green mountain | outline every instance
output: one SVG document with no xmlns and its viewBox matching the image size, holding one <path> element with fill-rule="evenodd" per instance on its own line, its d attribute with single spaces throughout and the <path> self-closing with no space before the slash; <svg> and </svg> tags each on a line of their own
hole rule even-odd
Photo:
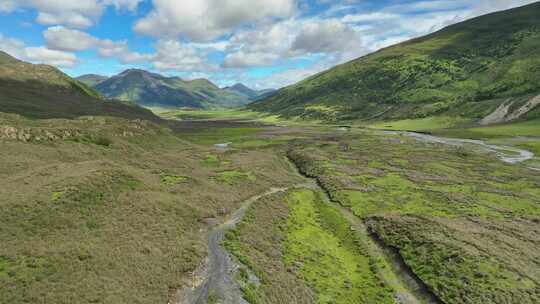
<svg viewBox="0 0 540 304">
<path fill-rule="evenodd" d="M 240 83 L 238 83 L 230 87 L 226 87 L 225 90 L 226 90 L 233 93 L 239 94 L 246 97 L 249 100 L 255 101 L 256 100 L 267 97 L 271 94 L 275 92 L 276 91 L 272 89 L 258 90 L 254 90 Z"/>
<path fill-rule="evenodd" d="M 222 89 L 206 79 L 184 80 L 178 77 L 168 77 L 142 70 L 136 69 L 130 69 L 97 84 L 94 88 L 108 98 L 116 98 L 121 100 L 130 101 L 146 106 L 177 107 L 206 108 L 228 108 L 242 106 L 254 100 L 246 91 L 240 91 L 232 89 Z M 252 91 L 246 87 L 245 89 Z"/>
<path fill-rule="evenodd" d="M 108 79 L 108 77 L 100 75 L 92 74 L 86 74 L 88 75 L 84 75 L 74 78 L 77 80 L 85 84 L 90 87 L 93 87 L 102 82 Z"/>
<path fill-rule="evenodd" d="M 301 117 L 331 120 L 386 120 L 444 115 L 461 116 L 476 121 L 492 115 L 501 117 L 493 122 L 540 116 L 539 98 L 533 98 L 540 93 L 540 2 L 526 6 L 483 16 L 450 26 L 440 31 L 381 50 L 318 74 L 296 84 L 285 88 L 265 99 L 249 105 L 252 110 L 276 113 L 286 117 Z"/>
<path fill-rule="evenodd" d="M 159 119 L 149 111 L 139 107 L 118 102 L 106 102 L 98 92 L 84 84 L 68 76 L 52 66 L 40 64 L 36 65 L 18 60 L 6 53 L 0 51 L 0 108 L 2 112 L 14 113 L 33 118 L 72 118 L 89 115 L 110 116 L 116 116 L 128 118 L 141 118 L 155 120 Z"/>
</svg>

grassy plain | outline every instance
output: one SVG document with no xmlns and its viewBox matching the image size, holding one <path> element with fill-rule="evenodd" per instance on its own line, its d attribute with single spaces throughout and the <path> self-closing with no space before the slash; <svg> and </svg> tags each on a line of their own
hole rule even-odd
<svg viewBox="0 0 540 304">
<path fill-rule="evenodd" d="M 536 303 L 540 298 L 540 271 L 535 262 L 539 257 L 535 249 L 540 242 L 535 231 L 539 231 L 540 207 L 539 193 L 540 178 L 537 172 L 524 167 L 505 164 L 489 155 L 470 150 L 417 142 L 413 139 L 397 135 L 351 134 L 312 145 L 304 144 L 292 149 L 289 155 L 305 174 L 316 178 L 332 199 L 350 210 L 367 224 L 370 230 L 388 246 L 397 249 L 407 265 L 443 303 Z"/>
<path fill-rule="evenodd" d="M 0 191 L 0 238 L 5 245 L 0 248 L 0 303 L 50 302 L 55 303 L 145 303 L 167 302 L 178 287 L 193 283 L 191 274 L 206 257 L 206 232 L 240 206 L 242 201 L 271 187 L 288 186 L 304 181 L 295 171 L 287 157 L 306 175 L 316 178 L 333 202 L 327 202 L 317 189 L 299 189 L 263 198 L 255 203 L 235 230 L 228 232 L 226 246 L 243 265 L 238 278 L 248 303 L 392 303 L 402 287 L 388 257 L 380 252 L 393 248 L 429 291 L 446 303 L 536 303 L 539 299 L 540 270 L 537 266 L 540 226 L 540 178 L 537 172 L 520 165 L 506 165 L 492 155 L 472 150 L 418 142 L 410 138 L 357 128 L 343 130 L 331 125 L 293 124 L 289 127 L 268 126 L 250 118 L 226 120 L 226 113 L 208 113 L 217 120 L 180 120 L 161 125 L 139 120 L 93 117 L 75 119 L 29 120 L 13 115 L 0 115 L 0 174 L 4 183 Z M 362 233 L 341 211 L 338 205 L 350 211 L 385 246 L 382 251 L 372 249 L 366 232 Z M 519 130 L 535 129 L 535 125 L 523 124 Z M 228 147 L 218 147 L 214 144 L 229 143 Z"/>
<path fill-rule="evenodd" d="M 0 119 L 0 177 L 2 184 L 0 191 L 0 303 L 166 303 L 177 288 L 190 283 L 190 273 L 196 269 L 206 256 L 205 231 L 211 228 L 207 219 L 221 220 L 247 198 L 273 187 L 286 185 L 299 179 L 290 170 L 289 164 L 273 152 L 248 149 L 223 150 L 189 141 L 184 133 L 145 121 L 92 117 L 69 120 L 29 120 L 13 115 L 1 114 Z"/>
</svg>

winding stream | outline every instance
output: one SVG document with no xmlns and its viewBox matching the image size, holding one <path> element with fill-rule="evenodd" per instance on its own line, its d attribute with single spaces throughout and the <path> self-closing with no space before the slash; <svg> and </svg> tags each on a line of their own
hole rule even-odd
<svg viewBox="0 0 540 304">
<path fill-rule="evenodd" d="M 404 135 L 415 139 L 419 141 L 443 144 L 455 146 L 474 145 L 479 147 L 485 151 L 493 153 L 502 161 L 511 164 L 515 164 L 534 159 L 535 156 L 533 152 L 523 149 L 507 146 L 488 144 L 481 140 L 450 138 L 439 137 L 427 134 L 405 131 L 384 131 L 385 134 L 389 134 Z M 540 170 L 540 168 L 531 167 L 530 169 L 536 170 Z"/>
</svg>

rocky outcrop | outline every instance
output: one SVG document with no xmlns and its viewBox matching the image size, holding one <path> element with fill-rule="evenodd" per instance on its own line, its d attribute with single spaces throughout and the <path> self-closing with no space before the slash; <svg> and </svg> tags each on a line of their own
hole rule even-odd
<svg viewBox="0 0 540 304">
<path fill-rule="evenodd" d="M 526 114 L 540 105 L 540 95 L 536 96 L 537 97 L 532 98 L 520 107 L 515 110 L 511 111 L 512 106 L 517 102 L 510 99 L 505 100 L 498 108 L 480 121 L 480 125 L 487 125 L 496 123 L 500 123 L 513 121 L 518 119 L 522 117 Z"/>
</svg>

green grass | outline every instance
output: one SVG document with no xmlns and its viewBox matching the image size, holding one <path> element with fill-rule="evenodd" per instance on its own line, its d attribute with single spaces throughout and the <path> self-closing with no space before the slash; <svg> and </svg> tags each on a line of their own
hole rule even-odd
<svg viewBox="0 0 540 304">
<path fill-rule="evenodd" d="M 476 138 L 485 139 L 503 137 L 529 136 L 534 137 L 540 137 L 540 120 L 536 119 L 530 121 L 488 126 L 462 129 L 442 130 L 436 133 L 441 135 L 464 138 Z"/>
<path fill-rule="evenodd" d="M 234 230 L 227 232 L 225 246 L 247 267 L 259 277 L 260 284 L 250 284 L 246 270 L 241 270 L 238 278 L 246 299 L 251 303 L 389 303 L 393 303 L 393 289 L 384 283 L 379 274 L 384 271 L 382 262 L 369 256 L 366 249 L 365 239 L 350 228 L 350 224 L 335 207 L 324 202 L 321 198 L 322 194 L 313 190 L 299 189 L 262 199 L 250 207 L 241 223 Z"/>
<path fill-rule="evenodd" d="M 287 224 L 288 228 L 287 239 L 285 245 L 285 263 L 293 267 L 297 265 L 299 273 L 314 290 L 317 295 L 317 303 L 393 303 L 393 292 L 390 288 L 380 287 L 384 285 L 370 267 L 370 258 L 362 254 L 362 250 L 355 242 L 347 221 L 336 210 L 320 201 L 315 192 L 308 190 L 293 192 L 289 199 L 291 211 Z"/>
<path fill-rule="evenodd" d="M 367 131 L 360 134 L 351 134 L 314 146 L 304 145 L 287 154 L 303 173 L 316 178 L 332 199 L 349 209 L 358 217 L 369 223 L 372 231 L 381 238 L 384 244 L 397 249 L 407 264 L 445 303 L 535 303 L 538 299 L 538 289 L 535 283 L 538 269 L 534 261 L 540 257 L 528 244 L 533 238 L 527 231 L 537 229 L 540 216 L 538 177 L 534 172 L 518 165 L 508 165 L 493 157 L 465 148 L 457 150 L 450 147 L 431 145 L 401 138 L 402 142 L 388 141 L 393 135 L 378 137 Z M 336 142 L 347 143 L 350 147 L 344 151 Z M 323 212 L 319 210 L 314 213 L 321 217 Z"/>
<path fill-rule="evenodd" d="M 226 184 L 231 185 L 242 183 L 248 181 L 254 182 L 256 178 L 251 172 L 244 172 L 236 170 L 230 170 L 232 171 L 227 171 L 219 172 L 216 178 L 215 178 L 218 182 Z"/>
<path fill-rule="evenodd" d="M 182 138 L 198 144 L 207 145 L 213 145 L 223 143 L 231 142 L 234 144 L 235 142 L 239 143 L 245 140 L 253 139 L 257 133 L 261 132 L 261 129 L 252 127 L 240 127 L 236 128 L 216 128 L 201 130 L 194 131 L 187 133 L 181 135 Z"/>
<path fill-rule="evenodd" d="M 184 176 L 169 174 L 161 174 L 160 179 L 163 184 L 168 185 L 174 185 L 184 183 L 188 181 L 188 178 Z"/>
<path fill-rule="evenodd" d="M 279 159 L 277 150 L 237 151 L 215 152 L 212 148 L 190 145 L 168 128 L 145 121 L 98 117 L 75 119 L 29 120 L 18 116 L 1 114 L 0 125 L 37 136 L 48 132 L 55 135 L 54 139 L 39 142 L 5 138 L 1 131 L 0 172 L 2 183 L 0 190 L 0 240 L 0 302 L 4 303 L 165 303 L 172 300 L 171 295 L 187 281 L 206 256 L 204 234 L 208 228 L 202 219 L 214 217 L 222 219 L 224 210 L 237 210 L 241 201 L 268 189 L 294 183 L 297 178 L 286 163 Z M 105 136 L 112 141 L 107 147 L 90 142 L 75 142 L 72 137 L 94 138 Z M 219 168 L 205 164 L 206 156 L 211 164 L 220 161 Z M 224 182 L 215 180 L 221 171 Z M 229 168 L 230 162 L 234 162 L 234 168 Z"/>
<path fill-rule="evenodd" d="M 467 122 L 469 120 L 455 117 L 441 116 L 433 117 L 424 118 L 418 119 L 411 119 L 395 121 L 381 122 L 374 124 L 368 126 L 371 128 L 379 129 L 396 130 L 423 131 L 452 128 L 459 124 Z"/>
</svg>

